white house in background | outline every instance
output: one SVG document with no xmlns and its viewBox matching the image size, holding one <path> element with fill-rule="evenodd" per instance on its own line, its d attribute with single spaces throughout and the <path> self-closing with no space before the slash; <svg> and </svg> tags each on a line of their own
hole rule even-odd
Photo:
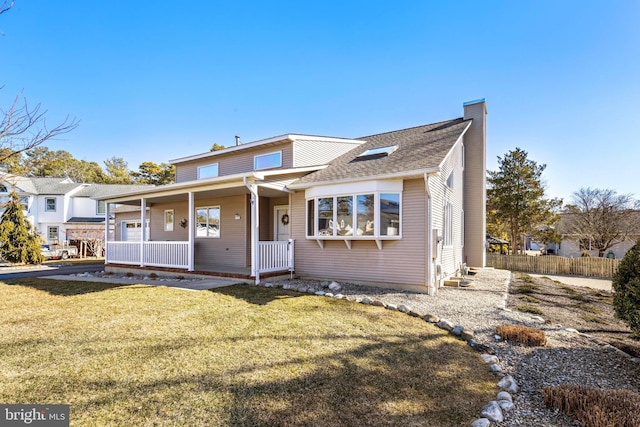
<svg viewBox="0 0 640 427">
<path fill-rule="evenodd" d="M 9 199 L 9 194 L 15 190 L 19 196 L 24 207 L 25 216 L 47 244 L 60 243 L 66 241 L 72 243 L 90 239 L 104 239 L 105 221 L 106 210 L 104 201 L 96 201 L 91 197 L 106 196 L 127 191 L 138 190 L 150 187 L 139 185 L 121 185 L 76 183 L 68 178 L 34 178 L 18 176 L 0 172 L 0 213 L 4 210 L 3 206 Z"/>
</svg>

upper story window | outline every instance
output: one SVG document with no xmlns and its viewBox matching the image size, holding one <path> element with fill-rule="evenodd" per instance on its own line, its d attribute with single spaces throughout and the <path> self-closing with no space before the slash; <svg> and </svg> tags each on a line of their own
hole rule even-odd
<svg viewBox="0 0 640 427">
<path fill-rule="evenodd" d="M 103 200 L 100 200 L 96 201 L 96 214 L 99 215 L 105 215 L 106 213 L 106 202 Z"/>
<path fill-rule="evenodd" d="M 198 167 L 197 176 L 198 180 L 199 179 L 211 178 L 219 176 L 219 166 L 218 163 L 216 163 L 212 164 Z"/>
<path fill-rule="evenodd" d="M 49 197 L 45 198 L 45 211 L 48 212 L 55 212 L 56 210 L 56 198 L 54 197 Z"/>
<path fill-rule="evenodd" d="M 259 170 L 275 168 L 282 166 L 282 150 L 277 152 L 269 153 L 267 154 L 254 156 L 254 170 Z"/>
<path fill-rule="evenodd" d="M 443 219 L 443 230 L 444 228 L 443 245 L 445 246 L 449 246 L 453 245 L 453 205 L 447 201 L 444 206 Z"/>
<path fill-rule="evenodd" d="M 455 172 L 451 171 L 445 183 L 448 188 L 453 189 L 454 183 L 454 173 Z"/>
</svg>

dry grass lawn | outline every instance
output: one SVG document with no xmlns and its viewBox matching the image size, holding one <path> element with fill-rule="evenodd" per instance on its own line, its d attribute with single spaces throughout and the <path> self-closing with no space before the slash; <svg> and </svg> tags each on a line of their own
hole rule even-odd
<svg viewBox="0 0 640 427">
<path fill-rule="evenodd" d="M 473 350 L 460 341 L 421 320 L 400 313 L 356 303 L 246 285 L 199 292 L 160 287 L 50 281 L 43 279 L 22 279 L 0 284 L 0 403 L 71 404 L 71 426 L 171 425 L 194 426 L 240 425 L 253 426 L 277 426 L 413 425 L 446 426 L 467 425 L 478 416 L 481 407 L 496 396 L 496 380 Z"/>
</svg>

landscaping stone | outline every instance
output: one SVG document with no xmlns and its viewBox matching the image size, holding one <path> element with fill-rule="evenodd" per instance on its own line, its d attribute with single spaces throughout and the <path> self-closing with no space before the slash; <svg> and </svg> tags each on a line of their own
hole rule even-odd
<svg viewBox="0 0 640 427">
<path fill-rule="evenodd" d="M 501 408 L 497 401 L 492 401 L 483 407 L 480 415 L 485 418 L 493 422 L 501 422 L 505 419 Z"/>
<path fill-rule="evenodd" d="M 457 325 L 450 331 L 453 335 L 457 336 L 461 336 L 462 333 L 464 329 L 465 328 L 461 325 Z"/>
<path fill-rule="evenodd" d="M 337 291 L 342 289 L 341 285 L 334 281 L 330 284 L 328 286 L 329 289 L 333 291 Z"/>
<path fill-rule="evenodd" d="M 481 354 L 480 358 L 481 357 L 485 363 L 490 364 L 494 364 L 499 362 L 499 360 L 497 356 L 489 354 Z"/>
<path fill-rule="evenodd" d="M 304 286 L 300 287 L 297 290 L 302 293 L 308 292 L 307 291 L 308 288 Z"/>
<path fill-rule="evenodd" d="M 513 402 L 513 398 L 512 398 L 511 394 L 505 391 L 502 391 L 498 393 L 496 399 L 498 401 L 505 400 L 511 402 Z"/>
<path fill-rule="evenodd" d="M 397 310 L 403 313 L 407 313 L 410 312 L 411 309 L 405 305 L 402 305 L 402 304 L 398 306 Z"/>
<path fill-rule="evenodd" d="M 264 285 L 265 288 L 269 288 L 273 287 L 273 284 L 269 282 L 266 282 Z"/>
<path fill-rule="evenodd" d="M 397 306 L 394 304 L 388 304 L 386 307 L 387 309 L 392 310 L 397 310 Z"/>
<path fill-rule="evenodd" d="M 448 331 L 450 331 L 454 328 L 454 324 L 451 322 L 445 319 L 441 319 L 435 324 L 439 327 Z"/>
<path fill-rule="evenodd" d="M 323 288 L 327 288 L 329 287 L 329 283 L 328 281 L 325 281 L 321 282 L 321 287 Z"/>
<path fill-rule="evenodd" d="M 490 420 L 486 418 L 482 418 L 475 420 L 471 425 L 471 427 L 489 427 L 490 425 Z"/>
<path fill-rule="evenodd" d="M 317 291 L 316 290 L 315 295 L 321 296 L 324 296 L 325 294 L 325 292 L 321 290 Z"/>
<path fill-rule="evenodd" d="M 378 300 L 374 300 L 371 304 L 373 306 L 382 307 L 386 307 L 386 304 L 383 302 Z"/>
<path fill-rule="evenodd" d="M 339 299 L 343 299 L 345 298 L 343 294 L 336 294 L 335 296 L 334 294 L 334 298 Z"/>
<path fill-rule="evenodd" d="M 407 314 L 413 317 L 416 317 L 419 318 L 423 316 L 419 313 L 412 310 L 409 310 Z"/>
<path fill-rule="evenodd" d="M 507 412 L 511 410 L 514 406 L 513 402 L 506 400 L 499 400 L 498 403 L 503 412 Z"/>
<path fill-rule="evenodd" d="M 502 368 L 500 365 L 496 364 L 493 364 L 489 365 L 489 371 L 492 372 L 502 372 Z"/>
<path fill-rule="evenodd" d="M 364 298 L 360 301 L 361 303 L 366 305 L 370 305 L 372 301 L 371 300 L 370 298 L 366 297 Z"/>
<path fill-rule="evenodd" d="M 436 323 L 440 320 L 439 317 L 431 314 L 426 314 L 421 318 L 427 322 L 432 323 Z"/>
<path fill-rule="evenodd" d="M 333 293 L 329 292 L 326 292 L 324 296 L 328 297 L 332 297 L 334 296 Z"/>
<path fill-rule="evenodd" d="M 511 375 L 508 375 L 504 377 L 498 382 L 498 387 L 499 387 L 504 390 L 514 393 L 518 391 L 518 387 L 517 384 Z"/>
<path fill-rule="evenodd" d="M 307 289 L 307 293 L 314 293 L 317 291 L 314 288 L 310 287 Z"/>
<path fill-rule="evenodd" d="M 291 285 L 289 284 L 285 284 L 281 287 L 285 290 L 287 290 L 291 289 Z"/>
</svg>

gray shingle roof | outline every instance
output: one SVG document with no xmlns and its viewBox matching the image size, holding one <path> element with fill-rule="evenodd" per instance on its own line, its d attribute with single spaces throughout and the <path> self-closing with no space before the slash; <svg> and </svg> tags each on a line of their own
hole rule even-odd
<svg viewBox="0 0 640 427">
<path fill-rule="evenodd" d="M 295 184 L 303 184 L 341 180 L 351 178 L 362 178 L 426 169 L 435 169 L 440 165 L 455 143 L 467 128 L 472 120 L 456 119 L 400 130 L 359 138 L 367 142 L 339 157 L 332 161 L 327 168 L 314 172 L 299 179 Z M 357 157 L 369 149 L 398 145 L 396 151 L 387 156 L 374 156 L 362 158 Z"/>
<path fill-rule="evenodd" d="M 74 197 L 93 197 L 108 196 L 118 194 L 147 189 L 154 186 L 148 185 L 138 185 L 116 184 L 90 184 L 85 187 L 74 194 Z"/>
</svg>

